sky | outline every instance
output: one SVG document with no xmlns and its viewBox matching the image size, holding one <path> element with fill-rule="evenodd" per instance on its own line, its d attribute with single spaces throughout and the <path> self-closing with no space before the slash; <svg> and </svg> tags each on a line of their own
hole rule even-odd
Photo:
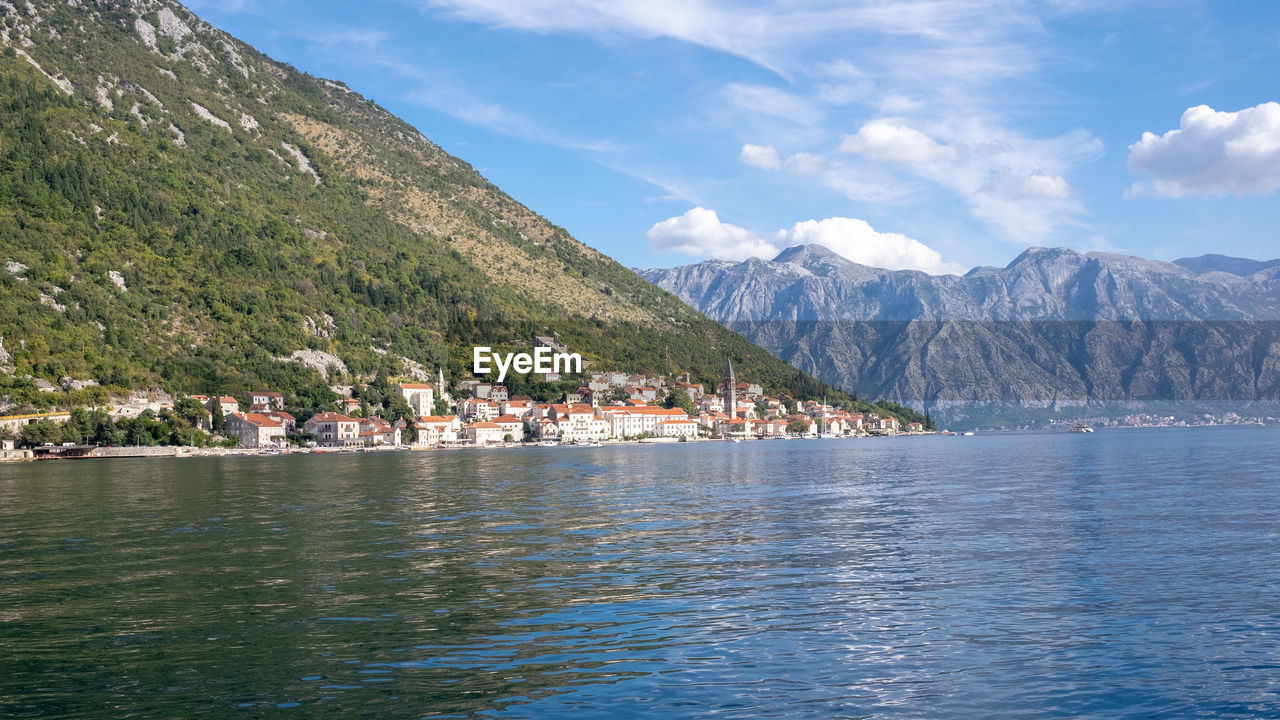
<svg viewBox="0 0 1280 720">
<path fill-rule="evenodd" d="M 1030 246 L 1059 246 L 1168 260 L 1211 253 L 1266 259 L 1280 256 L 1280 5 L 1267 1 L 1129 0 L 763 0 L 365 0 L 192 0 L 187 4 L 206 20 L 275 58 L 316 75 L 341 81 L 395 113 L 545 218 L 629 267 L 669 267 L 711 258 L 771 257 L 792 244 L 820 243 L 856 262 L 884 268 L 960 273 L 979 265 L 1003 266 Z"/>
</svg>

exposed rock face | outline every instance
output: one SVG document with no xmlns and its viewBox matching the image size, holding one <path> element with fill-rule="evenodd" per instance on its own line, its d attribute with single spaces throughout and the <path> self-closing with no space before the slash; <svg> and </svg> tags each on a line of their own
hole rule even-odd
<svg viewBox="0 0 1280 720">
<path fill-rule="evenodd" d="M 771 261 L 752 259 L 739 263 L 712 261 L 672 269 L 642 271 L 644 276 L 712 317 L 819 378 L 858 392 L 930 409 L 978 403 L 1009 402 L 1040 407 L 1071 406 L 1097 401 L 1154 400 L 1280 400 L 1280 264 L 1209 256 L 1167 263 L 1109 254 L 1038 248 L 1027 250 L 1005 268 L 977 268 L 962 277 L 875 269 L 853 263 L 818 245 L 789 248 Z"/>
</svg>

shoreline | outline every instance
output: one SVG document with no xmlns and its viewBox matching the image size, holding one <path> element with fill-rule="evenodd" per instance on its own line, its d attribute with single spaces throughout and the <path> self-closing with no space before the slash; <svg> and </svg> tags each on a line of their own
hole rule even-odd
<svg viewBox="0 0 1280 720">
<path fill-rule="evenodd" d="M 313 448 L 199 448 L 191 446 L 62 446 L 0 451 L 0 463 L 145 458 L 269 457 L 278 456 L 387 453 L 404 452 L 465 451 L 490 451 L 547 448 L 581 449 L 639 445 L 673 445 L 695 443 L 758 442 L 776 440 L 857 440 L 875 438 L 896 438 L 941 435 L 938 431 L 889 435 L 857 435 L 826 437 L 745 438 L 732 440 L 724 438 L 702 438 L 679 441 L 654 438 L 635 440 L 613 440 L 601 441 L 597 444 L 557 444 L 553 446 L 544 446 L 537 442 L 482 445 L 416 446 L 409 445 L 393 446 Z M 65 452 L 79 449 L 78 453 Z"/>
</svg>

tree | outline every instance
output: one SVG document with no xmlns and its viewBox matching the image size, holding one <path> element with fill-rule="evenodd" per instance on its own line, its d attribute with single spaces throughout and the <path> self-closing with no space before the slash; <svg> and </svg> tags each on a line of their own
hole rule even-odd
<svg viewBox="0 0 1280 720">
<path fill-rule="evenodd" d="M 211 427 L 214 433 L 221 433 L 225 427 L 225 418 L 220 409 L 216 409 L 211 413 L 212 417 Z"/>
<path fill-rule="evenodd" d="M 56 443 L 61 442 L 62 430 L 58 425 L 46 420 L 35 422 L 23 426 L 20 435 L 23 444 L 29 446 L 39 446 L 49 443 Z"/>
<path fill-rule="evenodd" d="M 663 407 L 670 409 L 678 407 L 691 415 L 696 413 L 692 400 L 688 393 L 684 389 L 676 388 L 669 392 L 663 403 Z"/>
<path fill-rule="evenodd" d="M 806 434 L 809 429 L 809 425 L 805 422 L 801 420 L 793 420 L 788 423 L 786 427 L 787 432 L 793 434 Z"/>
<path fill-rule="evenodd" d="M 177 416 L 182 418 L 191 426 L 199 426 L 206 412 L 204 406 L 197 400 L 193 398 L 182 398 L 174 404 L 173 411 Z"/>
<path fill-rule="evenodd" d="M 402 395 L 396 394 L 391 396 L 391 400 L 383 416 L 387 420 L 394 423 L 396 420 L 403 419 L 411 423 L 416 419 L 416 415 Z"/>
<path fill-rule="evenodd" d="M 506 443 L 510 443 L 514 442 L 514 436 L 509 433 L 504 435 L 503 441 Z"/>
</svg>

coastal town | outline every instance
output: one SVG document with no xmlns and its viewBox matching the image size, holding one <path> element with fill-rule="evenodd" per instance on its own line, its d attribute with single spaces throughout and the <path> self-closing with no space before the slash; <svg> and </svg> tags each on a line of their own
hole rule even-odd
<svg viewBox="0 0 1280 720">
<path fill-rule="evenodd" d="M 435 382 L 402 379 L 388 380 L 390 413 L 368 402 L 368 384 L 332 387 L 339 398 L 333 407 L 298 417 L 286 410 L 284 394 L 264 388 L 238 396 L 192 394 L 176 399 L 135 402 L 109 410 L 117 417 L 158 417 L 181 405 L 195 429 L 222 440 L 215 447 L 277 452 L 313 452 L 372 449 L 417 449 L 527 445 L 588 445 L 634 441 L 659 443 L 717 439 L 735 441 L 778 438 L 888 435 L 925 432 L 923 424 L 871 412 L 853 412 L 820 402 L 766 394 L 760 385 L 737 380 L 731 362 L 727 362 L 723 379 L 713 388 L 693 381 L 687 373 L 674 378 L 622 372 L 598 372 L 583 376 L 584 385 L 564 393 L 558 402 L 540 402 L 529 396 L 513 395 L 501 384 L 467 378 L 450 386 L 439 371 Z M 132 454 L 70 440 L 38 443 L 23 428 L 71 422 L 71 411 L 0 417 L 4 459 Z M 22 438 L 35 448 L 22 449 Z"/>
</svg>

